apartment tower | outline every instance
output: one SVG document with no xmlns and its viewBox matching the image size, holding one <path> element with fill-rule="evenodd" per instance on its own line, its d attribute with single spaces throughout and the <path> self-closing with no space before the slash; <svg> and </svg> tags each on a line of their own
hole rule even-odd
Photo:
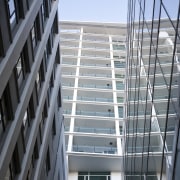
<svg viewBox="0 0 180 180">
<path fill-rule="evenodd" d="M 62 86 L 63 104 L 65 124 L 65 137 L 69 171 L 69 179 L 84 180 L 84 179 L 91 180 L 97 179 L 108 180 L 122 179 L 131 180 L 155 180 L 178 179 L 180 176 L 178 171 L 179 163 L 179 91 L 179 44 L 180 40 L 179 31 L 179 1 L 175 2 L 174 14 L 170 14 L 167 2 L 157 1 L 130 1 L 128 3 L 128 20 L 127 24 L 104 23 L 80 22 L 71 22 L 66 21 L 60 22 L 60 26 L 62 65 Z"/>
<path fill-rule="evenodd" d="M 66 174 L 64 136 L 61 95 L 60 83 L 59 79 L 61 71 L 60 66 L 59 38 L 58 31 L 58 13 L 57 15 L 58 0 L 6 0 L 0 2 L 0 92 L 0 179 L 3 180 L 9 179 L 28 180 L 32 179 L 36 180 L 45 179 L 54 180 L 52 179 L 66 180 Z"/>
<path fill-rule="evenodd" d="M 124 117 L 123 115 L 125 98 L 125 72 L 126 44 L 126 25 L 122 24 L 79 22 L 64 22 L 60 22 L 60 38 L 61 46 L 62 68 L 62 91 L 64 115 L 65 127 L 65 137 L 69 171 L 69 180 L 74 179 L 78 180 L 91 179 L 114 180 L 122 177 L 123 166 L 124 138 L 123 132 L 124 126 Z"/>
</svg>

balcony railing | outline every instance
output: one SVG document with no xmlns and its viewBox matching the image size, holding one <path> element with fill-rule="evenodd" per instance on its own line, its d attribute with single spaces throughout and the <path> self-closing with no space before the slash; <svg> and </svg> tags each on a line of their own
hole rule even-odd
<svg viewBox="0 0 180 180">
<path fill-rule="evenodd" d="M 103 85 L 89 84 L 79 84 L 79 87 L 92 88 L 105 89 L 112 89 L 112 86 L 110 85 L 103 86 Z"/>
<path fill-rule="evenodd" d="M 67 72 L 63 71 L 62 75 L 75 75 L 77 73 L 73 72 L 71 72 L 67 71 L 69 72 L 65 71 Z"/>
<path fill-rule="evenodd" d="M 85 63 L 81 63 L 81 65 L 86 66 L 90 66 L 103 67 L 111 67 L 111 64 L 91 64 Z"/>
<path fill-rule="evenodd" d="M 111 98 L 101 98 L 91 97 L 87 97 L 79 96 L 78 95 L 77 100 L 90 101 L 104 102 L 113 102 L 113 99 Z"/>
<path fill-rule="evenodd" d="M 81 54 L 81 56 L 91 57 L 100 58 L 110 58 L 110 56 L 108 55 L 100 55 L 86 54 Z"/>
<path fill-rule="evenodd" d="M 149 152 L 147 151 L 152 152 L 161 152 L 162 150 L 163 149 L 159 146 L 155 146 L 149 145 L 151 146 L 147 146 L 141 147 L 143 146 L 139 147 L 141 146 L 128 147 L 128 153 L 136 153 Z"/>
<path fill-rule="evenodd" d="M 62 61 L 62 64 L 75 65 L 77 65 L 77 62 L 67 61 Z"/>
<path fill-rule="evenodd" d="M 62 86 L 74 87 L 74 83 L 62 83 Z"/>
<path fill-rule="evenodd" d="M 92 133 L 96 133 L 107 134 L 115 134 L 115 132 L 116 134 L 115 129 L 109 128 L 93 128 L 79 127 L 75 127 L 74 130 L 76 132 Z"/>
<path fill-rule="evenodd" d="M 65 109 L 63 110 L 63 114 L 71 114 L 71 110 Z"/>
<path fill-rule="evenodd" d="M 150 152 L 162 152 L 162 148 L 159 144 L 159 146 L 148 145 L 150 146 L 146 146 L 142 147 L 144 146 L 139 147 L 141 146 L 138 146 L 134 147 L 136 146 L 130 147 L 129 145 L 128 149 L 128 153 L 135 153 Z M 166 151 L 172 151 L 172 145 L 169 145 L 167 146 L 168 150 Z"/>
<path fill-rule="evenodd" d="M 95 116 L 110 117 L 114 117 L 114 112 L 99 112 L 85 111 L 76 111 L 76 115 L 80 115 L 91 116 Z"/>
<path fill-rule="evenodd" d="M 91 153 L 110 154 L 117 154 L 117 148 L 113 147 L 96 146 L 91 146 L 77 145 L 73 145 L 72 150 L 72 151 L 77 152 L 86 152 Z"/>
<path fill-rule="evenodd" d="M 145 131 L 145 133 L 150 131 L 150 129 L 148 128 L 144 128 L 146 129 L 142 128 L 132 129 L 134 128 L 130 129 L 126 129 L 127 134 L 138 133 L 144 133 Z M 152 127 L 151 132 L 157 132 L 157 130 L 154 130 Z"/>
<path fill-rule="evenodd" d="M 63 99 L 66 100 L 73 100 L 73 96 L 63 96 Z"/>
<path fill-rule="evenodd" d="M 100 77 L 107 77 L 111 78 L 113 76 L 110 74 L 97 74 L 83 73 L 78 74 L 81 76 L 87 76 Z"/>
</svg>

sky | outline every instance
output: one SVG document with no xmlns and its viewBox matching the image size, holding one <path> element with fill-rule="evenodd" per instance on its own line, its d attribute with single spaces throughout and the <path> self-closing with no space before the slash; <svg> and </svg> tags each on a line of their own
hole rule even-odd
<svg viewBox="0 0 180 180">
<path fill-rule="evenodd" d="M 59 0 L 59 18 L 60 20 L 77 21 L 84 21 L 103 22 L 120 22 L 125 23 L 127 20 L 127 4 L 128 0 Z"/>
</svg>

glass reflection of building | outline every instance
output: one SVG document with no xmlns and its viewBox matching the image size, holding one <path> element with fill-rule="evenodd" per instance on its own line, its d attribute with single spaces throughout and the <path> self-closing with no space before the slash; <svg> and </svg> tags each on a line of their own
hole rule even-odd
<svg viewBox="0 0 180 180">
<path fill-rule="evenodd" d="M 177 170 L 179 166 L 179 154 L 178 150 L 179 140 L 179 102 L 178 98 L 179 88 L 179 44 L 180 40 L 179 31 L 179 1 L 173 1 L 174 8 L 171 8 L 172 5 L 167 1 L 135 1 L 129 0 L 128 12 L 128 22 L 127 27 L 128 31 L 127 36 L 127 64 L 126 75 L 127 79 L 126 84 L 126 100 L 127 104 L 126 109 L 126 134 L 125 132 L 126 141 L 124 159 L 124 163 L 125 179 L 178 179 L 179 176 Z"/>
</svg>

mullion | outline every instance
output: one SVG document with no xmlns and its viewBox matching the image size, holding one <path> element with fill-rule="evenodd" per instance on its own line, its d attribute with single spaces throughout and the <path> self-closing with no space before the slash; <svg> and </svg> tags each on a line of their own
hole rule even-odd
<svg viewBox="0 0 180 180">
<path fill-rule="evenodd" d="M 165 145 L 167 130 L 167 126 L 169 114 L 169 107 L 171 96 L 171 88 L 173 75 L 174 65 L 176 50 L 176 45 L 178 33 L 178 29 L 177 31 L 179 23 L 179 18 L 178 18 L 180 14 L 180 2 L 179 5 L 178 12 L 177 21 L 175 33 L 175 37 L 174 46 L 172 60 L 171 69 L 171 73 L 169 87 L 168 102 L 166 116 L 165 128 L 164 133 L 163 143 L 162 158 L 163 156 L 161 163 L 162 168 L 161 169 L 160 179 L 162 179 L 163 168 L 164 154 Z M 162 1 L 161 2 L 162 4 Z"/>
</svg>

